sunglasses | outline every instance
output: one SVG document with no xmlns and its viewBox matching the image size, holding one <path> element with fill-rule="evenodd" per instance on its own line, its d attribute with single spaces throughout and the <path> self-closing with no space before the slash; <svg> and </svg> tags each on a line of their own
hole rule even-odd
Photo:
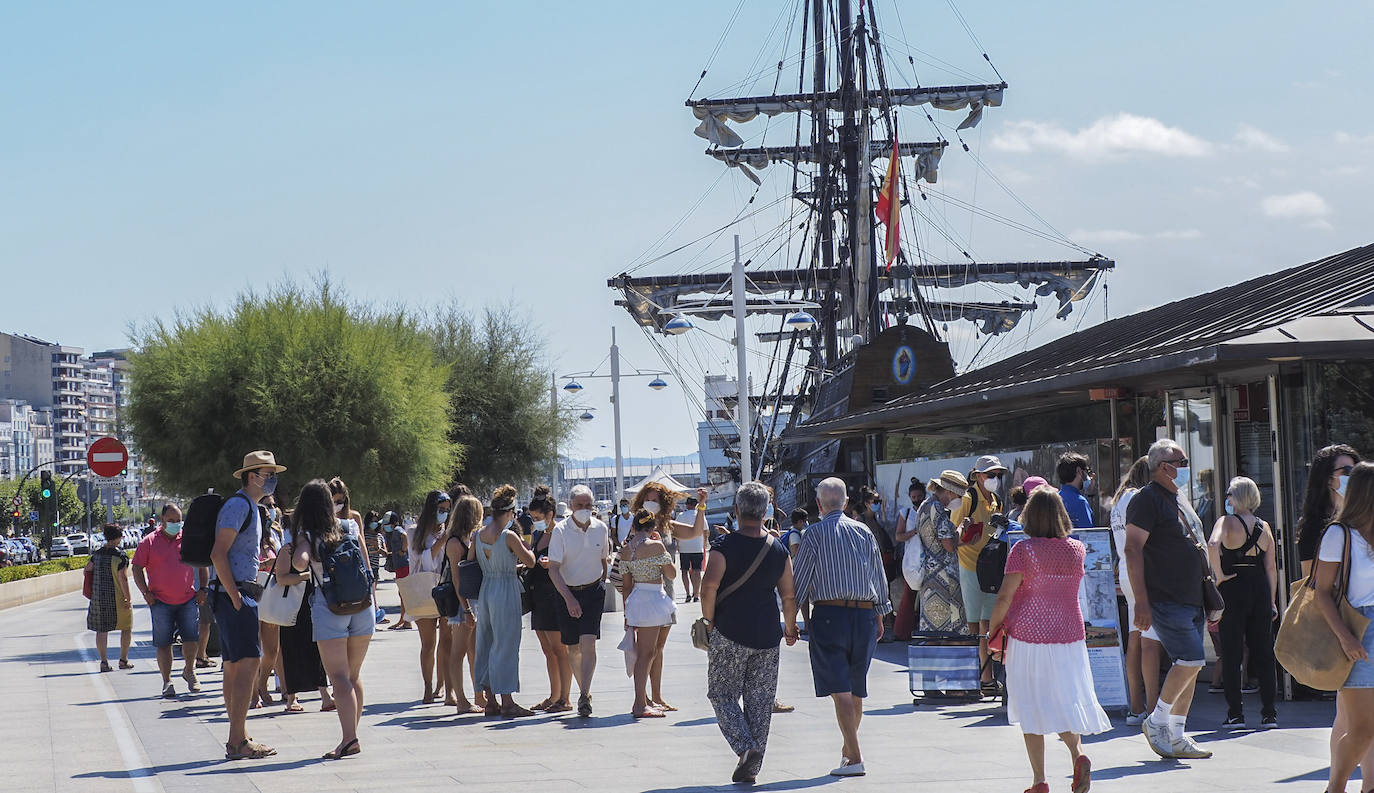
<svg viewBox="0 0 1374 793">
<path fill-rule="evenodd" d="M 1352 474 L 1353 470 L 1353 466 L 1341 466 L 1333 470 L 1333 475 L 1344 475 L 1348 476 Z"/>
<path fill-rule="evenodd" d="M 1177 468 L 1190 467 L 1188 458 L 1184 457 L 1177 460 L 1168 460 L 1162 461 Z"/>
</svg>

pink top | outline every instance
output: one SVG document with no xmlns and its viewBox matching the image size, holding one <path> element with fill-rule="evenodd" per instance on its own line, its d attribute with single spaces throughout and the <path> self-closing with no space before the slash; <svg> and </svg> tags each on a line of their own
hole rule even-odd
<svg viewBox="0 0 1374 793">
<path fill-rule="evenodd" d="M 1085 547 L 1079 541 L 1069 538 L 1026 538 L 1013 545 L 1009 553 L 1005 570 L 1007 574 L 1022 573 L 1024 578 L 1016 592 L 1006 620 L 1006 633 L 1019 641 L 1038 644 L 1066 644 L 1085 640 L 1085 628 L 1078 598 L 1080 583 L 1084 575 Z"/>
<path fill-rule="evenodd" d="M 196 595 L 193 569 L 182 562 L 180 558 L 181 537 L 169 538 L 160 526 L 140 541 L 133 556 L 132 563 L 145 570 L 149 590 L 157 601 L 171 605 L 179 605 L 187 602 Z"/>
</svg>

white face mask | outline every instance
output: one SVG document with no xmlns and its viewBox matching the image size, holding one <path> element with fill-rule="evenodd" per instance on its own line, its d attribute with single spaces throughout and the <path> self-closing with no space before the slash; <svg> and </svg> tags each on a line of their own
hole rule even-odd
<svg viewBox="0 0 1374 793">
<path fill-rule="evenodd" d="M 652 501 L 647 501 L 643 503 L 642 508 L 650 513 L 650 514 L 657 515 L 659 511 L 659 506 L 658 502 Z"/>
<path fill-rule="evenodd" d="M 1349 478 L 1349 475 L 1340 475 L 1338 483 L 1337 493 L 1343 498 L 1345 494 Z"/>
<path fill-rule="evenodd" d="M 1173 481 L 1177 488 L 1181 490 L 1185 489 L 1188 485 L 1190 480 L 1190 468 L 1186 466 L 1177 468 Z"/>
<path fill-rule="evenodd" d="M 994 476 L 990 476 L 986 478 L 984 487 L 987 492 L 996 492 L 1000 486 L 1000 477 Z"/>
<path fill-rule="evenodd" d="M 502 529 L 503 531 L 508 530 L 513 526 L 515 522 L 514 518 L 510 518 L 503 526 Z"/>
<path fill-rule="evenodd" d="M 437 523 L 442 526 L 447 522 L 449 516 L 449 512 L 439 512 L 436 516 Z"/>
<path fill-rule="evenodd" d="M 572 515 L 575 521 L 580 524 L 585 524 L 590 522 L 592 515 L 591 510 L 587 509 L 580 509 L 573 512 Z"/>
<path fill-rule="evenodd" d="M 547 527 L 547 522 L 543 520 L 539 520 L 533 522 L 532 530 L 537 531 L 546 531 Z"/>
<path fill-rule="evenodd" d="M 345 504 L 341 503 L 335 503 L 335 512 L 339 515 L 343 515 L 345 511 Z"/>
</svg>

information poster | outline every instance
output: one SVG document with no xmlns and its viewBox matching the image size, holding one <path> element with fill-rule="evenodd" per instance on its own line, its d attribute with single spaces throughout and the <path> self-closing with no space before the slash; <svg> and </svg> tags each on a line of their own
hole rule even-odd
<svg viewBox="0 0 1374 793">
<path fill-rule="evenodd" d="M 1079 590 L 1079 602 L 1085 623 L 1086 643 L 1096 696 L 1103 709 L 1124 708 L 1130 706 L 1125 677 L 1124 656 L 1117 603 L 1116 562 L 1110 528 L 1075 529 L 1072 537 L 1084 544 L 1086 550 L 1085 571 Z M 1007 541 L 1013 545 L 1026 536 L 1019 532 L 1007 533 Z"/>
</svg>

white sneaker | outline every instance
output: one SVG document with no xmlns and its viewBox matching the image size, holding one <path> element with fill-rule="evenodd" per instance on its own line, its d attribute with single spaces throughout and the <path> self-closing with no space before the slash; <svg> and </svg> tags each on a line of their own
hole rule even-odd
<svg viewBox="0 0 1374 793">
<path fill-rule="evenodd" d="M 1125 724 L 1128 726 L 1140 726 L 1148 716 L 1148 714 L 1143 712 L 1138 714 L 1128 712 L 1125 718 Z"/>
<path fill-rule="evenodd" d="M 1151 717 L 1146 717 L 1141 724 L 1143 732 L 1151 749 L 1162 758 L 1173 758 L 1171 734 L 1167 725 L 1157 725 Z"/>
<path fill-rule="evenodd" d="M 1189 737 L 1185 735 L 1173 740 L 1170 747 L 1173 757 L 1180 759 L 1206 759 L 1212 757 L 1212 752 L 1201 748 Z"/>
<path fill-rule="evenodd" d="M 841 765 L 831 771 L 829 775 L 840 777 L 862 776 L 866 773 L 863 762 L 852 762 L 847 758 L 842 758 Z"/>
</svg>

